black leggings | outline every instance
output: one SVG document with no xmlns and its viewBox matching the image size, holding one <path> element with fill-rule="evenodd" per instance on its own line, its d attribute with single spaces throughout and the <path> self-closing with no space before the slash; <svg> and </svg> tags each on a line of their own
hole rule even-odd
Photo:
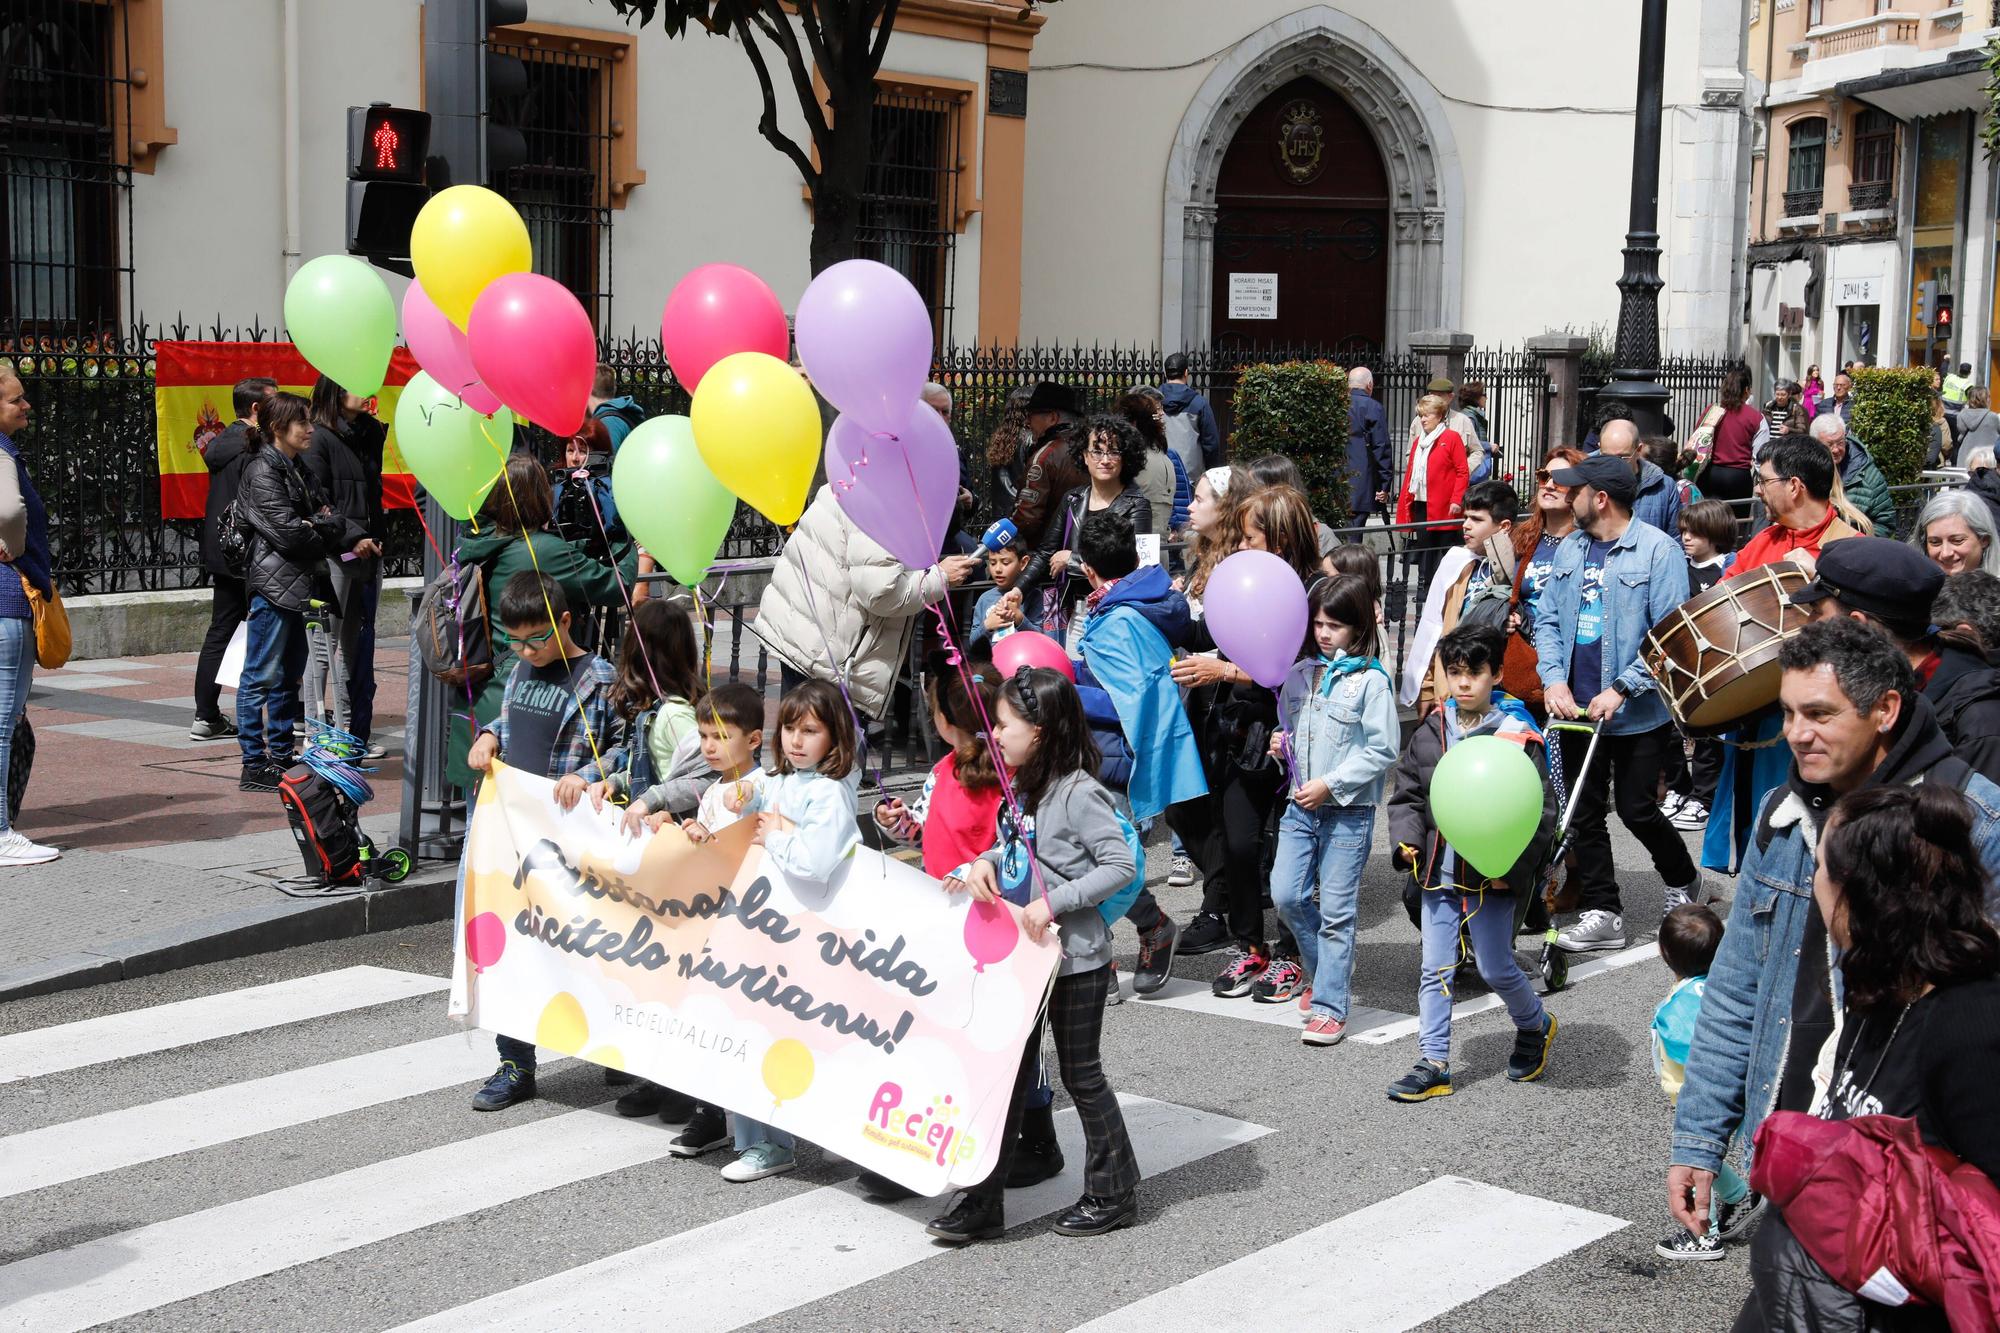
<svg viewBox="0 0 2000 1333">
<path fill-rule="evenodd" d="M 1276 770 L 1246 772 L 1230 763 L 1222 772 L 1210 774 L 1210 794 L 1169 807 L 1167 819 L 1204 875 L 1202 912 L 1223 917 L 1234 941 L 1241 946 L 1263 948 L 1266 942 L 1262 902 L 1267 831 L 1271 815 L 1282 795 L 1282 775 Z"/>
</svg>

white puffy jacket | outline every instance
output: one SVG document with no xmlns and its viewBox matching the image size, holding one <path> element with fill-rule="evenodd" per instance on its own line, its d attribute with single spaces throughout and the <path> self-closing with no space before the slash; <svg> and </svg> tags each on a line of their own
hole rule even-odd
<svg viewBox="0 0 2000 1333">
<path fill-rule="evenodd" d="M 750 629 L 779 657 L 799 671 L 831 682 L 837 664 L 856 710 L 876 719 L 883 715 L 921 613 L 948 590 L 944 572 L 935 565 L 921 572 L 909 570 L 850 521 L 836 503 L 830 487 L 821 487 L 785 544 Z"/>
</svg>

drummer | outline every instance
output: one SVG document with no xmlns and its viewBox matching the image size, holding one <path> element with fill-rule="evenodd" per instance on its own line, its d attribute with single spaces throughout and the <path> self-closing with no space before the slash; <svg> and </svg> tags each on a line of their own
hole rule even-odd
<svg viewBox="0 0 2000 1333">
<path fill-rule="evenodd" d="M 1861 535 L 1840 518 L 1830 502 L 1836 467 L 1826 446 L 1811 436 L 1786 435 L 1766 446 L 1756 461 L 1753 495 L 1761 499 L 1772 521 L 1747 542 L 1724 571 L 1730 577 L 1788 558 L 1811 572 L 1825 544 Z M 1723 758 L 1702 846 L 1701 863 L 1703 867 L 1732 873 L 1740 861 L 1756 809 L 1765 794 L 1787 778 L 1789 758 L 1781 744 L 1782 720 L 1775 705 L 1746 718 L 1724 738 Z"/>
</svg>

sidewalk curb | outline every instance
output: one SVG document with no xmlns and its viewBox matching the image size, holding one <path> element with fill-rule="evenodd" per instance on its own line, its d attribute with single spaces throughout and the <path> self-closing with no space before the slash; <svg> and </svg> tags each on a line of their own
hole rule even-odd
<svg viewBox="0 0 2000 1333">
<path fill-rule="evenodd" d="M 321 900 L 276 897 L 274 902 L 196 921 L 167 931 L 106 942 L 100 948 L 0 969 L 0 1002 L 63 991 L 335 939 L 347 938 L 449 919 L 454 909 L 456 872 L 454 863 L 420 864 L 406 881 L 371 892 Z"/>
</svg>

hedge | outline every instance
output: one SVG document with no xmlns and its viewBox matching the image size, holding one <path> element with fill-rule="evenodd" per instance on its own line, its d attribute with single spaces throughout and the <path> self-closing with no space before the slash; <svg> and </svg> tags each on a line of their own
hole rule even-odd
<svg viewBox="0 0 2000 1333">
<path fill-rule="evenodd" d="M 1855 376 L 1855 401 L 1849 425 L 1851 431 L 1864 445 L 1890 486 L 1915 484 L 1923 469 L 1932 435 L 1933 403 L 1932 371 L 1926 367 L 1862 368 Z"/>
<path fill-rule="evenodd" d="M 1349 520 L 1348 433 L 1349 397 L 1345 373 L 1339 366 L 1323 361 L 1249 365 L 1241 373 L 1234 397 L 1234 428 L 1230 437 L 1232 460 L 1245 461 L 1269 453 L 1281 454 L 1295 462 L 1303 473 L 1315 516 L 1337 528 Z"/>
</svg>

